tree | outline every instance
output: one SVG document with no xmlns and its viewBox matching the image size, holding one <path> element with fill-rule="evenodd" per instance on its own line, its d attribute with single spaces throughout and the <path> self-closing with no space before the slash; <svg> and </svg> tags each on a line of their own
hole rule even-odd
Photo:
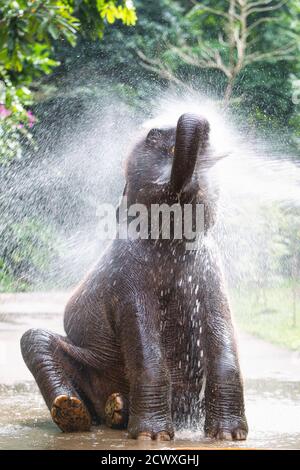
<svg viewBox="0 0 300 470">
<path fill-rule="evenodd" d="M 131 1 L 127 0 L 37 0 L 0 0 L 0 141 L 0 160 L 7 161 L 14 157 L 21 155 L 21 148 L 22 138 L 31 139 L 30 128 L 33 124 L 34 116 L 26 110 L 32 101 L 30 86 L 33 80 L 44 74 L 50 73 L 59 63 L 54 56 L 54 43 L 59 40 L 67 42 L 74 46 L 80 32 L 86 35 L 90 34 L 93 38 L 97 35 L 102 37 L 104 25 L 114 23 L 117 19 L 127 25 L 134 25 L 136 21 L 135 7 Z"/>
<path fill-rule="evenodd" d="M 166 45 L 165 39 L 169 34 L 173 35 L 173 31 L 180 22 L 183 16 L 189 9 L 182 4 L 185 3 L 190 6 L 190 1 L 156 0 L 154 9 L 154 3 L 143 0 L 134 0 L 138 17 L 138 22 L 134 28 L 127 28 L 120 22 L 112 28 L 108 28 L 102 40 L 93 42 L 89 36 L 81 37 L 75 48 L 71 48 L 65 43 L 58 44 L 58 56 L 61 62 L 61 67 L 57 68 L 50 78 L 45 81 L 60 89 L 62 79 L 65 83 L 68 79 L 73 86 L 73 90 L 78 89 L 78 95 L 82 92 L 87 83 L 93 82 L 98 92 L 101 88 L 101 84 L 107 79 L 106 88 L 110 85 L 115 90 L 117 95 L 142 110 L 146 109 L 145 104 L 161 86 L 165 85 L 164 80 L 142 67 L 137 57 L 137 50 L 147 50 L 157 57 L 164 52 Z M 42 99 L 47 100 L 47 86 L 45 86 L 45 93 Z M 74 73 L 76 80 L 71 80 Z M 100 86 L 96 85 L 97 79 Z"/>
<path fill-rule="evenodd" d="M 259 62 L 274 62 L 295 60 L 297 46 L 296 31 L 281 29 L 280 34 L 277 38 L 272 29 L 272 40 L 266 37 L 270 31 L 269 25 L 283 22 L 283 12 L 286 5 L 291 2 L 287 0 L 228 0 L 220 2 L 211 1 L 201 2 L 194 1 L 195 5 L 186 15 L 182 30 L 177 32 L 176 42 L 170 42 L 166 51 L 159 57 L 150 57 L 142 51 L 137 52 L 144 67 L 156 73 L 165 79 L 178 83 L 179 79 L 173 71 L 172 64 L 176 56 L 184 63 L 196 69 L 206 69 L 219 71 L 225 78 L 226 82 L 224 100 L 227 104 L 232 96 L 234 86 L 238 77 L 245 68 Z M 209 35 L 205 32 L 209 23 Z M 259 41 L 264 36 L 264 45 Z M 192 33 L 187 33 L 188 28 Z"/>
<path fill-rule="evenodd" d="M 219 35 L 225 24 L 225 18 L 207 12 L 190 19 L 191 0 L 157 0 L 153 9 L 153 3 L 142 0 L 135 0 L 139 20 L 134 28 L 127 28 L 120 21 L 112 28 L 108 28 L 102 40 L 94 42 L 88 37 L 80 38 L 75 48 L 68 47 L 66 42 L 57 44 L 59 48 L 58 55 L 61 65 L 50 78 L 45 80 L 44 94 L 40 97 L 45 105 L 55 99 L 55 89 L 65 88 L 70 91 L 70 99 L 75 94 L 83 100 L 88 84 L 89 88 L 94 87 L 94 92 L 99 94 L 105 81 L 105 89 L 110 88 L 114 94 L 142 112 L 146 109 L 145 102 L 154 98 L 160 89 L 173 86 L 176 91 L 193 89 L 210 96 L 223 97 L 227 84 L 227 78 L 221 70 L 195 67 L 186 63 L 173 51 L 171 47 L 179 47 L 180 39 L 184 38 L 184 42 L 194 49 L 195 54 L 199 52 L 198 39 L 201 34 L 201 40 L 212 47 L 219 47 Z M 252 127 L 253 124 L 267 135 L 275 126 L 277 135 L 281 134 L 281 140 L 285 145 L 297 146 L 296 132 L 299 127 L 299 115 L 297 107 L 292 98 L 292 90 L 299 75 L 299 60 L 276 61 L 265 59 L 245 66 L 236 78 L 230 103 L 235 112 L 241 114 Z M 266 52 L 275 47 L 280 47 L 289 40 L 287 36 L 293 37 L 300 27 L 299 17 L 300 7 L 296 0 L 290 0 L 288 6 L 267 14 L 280 17 L 280 21 L 261 22 L 256 28 L 255 51 Z M 209 0 L 208 6 L 226 11 L 228 0 Z M 260 18 L 261 14 L 255 17 L 252 21 Z M 150 62 L 146 63 L 143 56 Z"/>
</svg>

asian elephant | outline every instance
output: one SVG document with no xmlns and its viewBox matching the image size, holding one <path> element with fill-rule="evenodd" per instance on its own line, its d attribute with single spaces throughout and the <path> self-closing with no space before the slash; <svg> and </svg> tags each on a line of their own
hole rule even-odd
<svg viewBox="0 0 300 470">
<path fill-rule="evenodd" d="M 216 246 L 212 240 L 211 229 L 215 221 L 218 190 L 210 180 L 209 170 L 216 161 L 209 145 L 209 124 L 205 118 L 192 114 L 183 114 L 179 119 L 176 127 L 153 129 L 137 143 L 127 160 L 125 195 L 129 206 L 135 203 L 143 204 L 148 208 L 154 204 L 204 205 L 204 231 L 197 250 L 187 248 L 187 238 L 177 239 L 171 229 L 170 239 L 151 238 L 151 228 L 146 238 L 132 237 L 125 239 L 115 238 L 96 266 L 81 283 L 66 306 L 64 318 L 65 337 L 46 330 L 32 329 L 26 332 L 21 339 L 22 354 L 40 389 L 54 421 L 63 432 L 88 431 L 92 422 L 101 422 L 113 427 L 127 427 L 131 438 L 168 440 L 173 438 L 175 428 L 181 425 L 198 426 L 203 415 L 205 434 L 213 438 L 240 440 L 247 439 L 247 424 L 244 411 L 243 387 L 231 315 Z"/>
</svg>

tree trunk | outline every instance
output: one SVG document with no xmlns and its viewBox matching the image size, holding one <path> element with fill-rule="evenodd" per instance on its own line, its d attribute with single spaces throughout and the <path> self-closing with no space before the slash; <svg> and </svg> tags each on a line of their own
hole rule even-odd
<svg viewBox="0 0 300 470">
<path fill-rule="evenodd" d="M 234 78 L 230 78 L 227 83 L 227 84 L 224 96 L 224 102 L 227 107 L 229 103 L 232 95 L 234 82 Z"/>
</svg>

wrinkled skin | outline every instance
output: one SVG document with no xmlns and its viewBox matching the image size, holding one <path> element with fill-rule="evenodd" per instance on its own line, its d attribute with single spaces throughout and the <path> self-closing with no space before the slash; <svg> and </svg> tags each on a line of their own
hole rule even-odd
<svg viewBox="0 0 300 470">
<path fill-rule="evenodd" d="M 187 424 L 198 425 L 203 413 L 205 418 L 204 428 L 207 436 L 222 439 L 246 439 L 247 425 L 244 413 L 243 388 L 230 310 L 224 285 L 216 248 L 210 237 L 210 228 L 214 225 L 218 192 L 209 180 L 209 170 L 215 161 L 209 150 L 209 125 L 205 119 L 194 115 L 186 114 L 180 117 L 176 128 L 152 129 L 147 136 L 137 144 L 127 161 L 125 194 L 129 205 L 137 202 L 145 204 L 202 203 L 205 208 L 204 236 L 197 251 L 186 249 L 186 240 L 144 240 L 138 239 L 114 240 L 98 264 L 80 285 L 66 306 L 64 321 L 66 338 L 44 330 L 29 330 L 22 337 L 21 346 L 24 359 L 35 378 L 55 422 L 65 431 L 88 430 L 92 419 L 114 426 L 127 426 L 132 438 L 168 440 L 174 436 L 174 426 Z M 122 411 L 122 416 L 108 418 L 107 399 L 117 392 L 121 398 L 118 406 Z"/>
</svg>

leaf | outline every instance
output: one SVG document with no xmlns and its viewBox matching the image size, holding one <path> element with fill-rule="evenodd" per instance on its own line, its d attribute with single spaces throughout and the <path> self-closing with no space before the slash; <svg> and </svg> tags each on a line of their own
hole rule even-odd
<svg viewBox="0 0 300 470">
<path fill-rule="evenodd" d="M 53 39 L 57 40 L 59 37 L 59 33 L 58 29 L 54 25 L 50 23 L 48 26 L 48 31 L 52 37 Z"/>
<path fill-rule="evenodd" d="M 116 18 L 114 14 L 111 10 L 108 10 L 106 13 L 106 18 L 108 22 L 108 23 L 112 24 L 114 23 Z"/>
</svg>

